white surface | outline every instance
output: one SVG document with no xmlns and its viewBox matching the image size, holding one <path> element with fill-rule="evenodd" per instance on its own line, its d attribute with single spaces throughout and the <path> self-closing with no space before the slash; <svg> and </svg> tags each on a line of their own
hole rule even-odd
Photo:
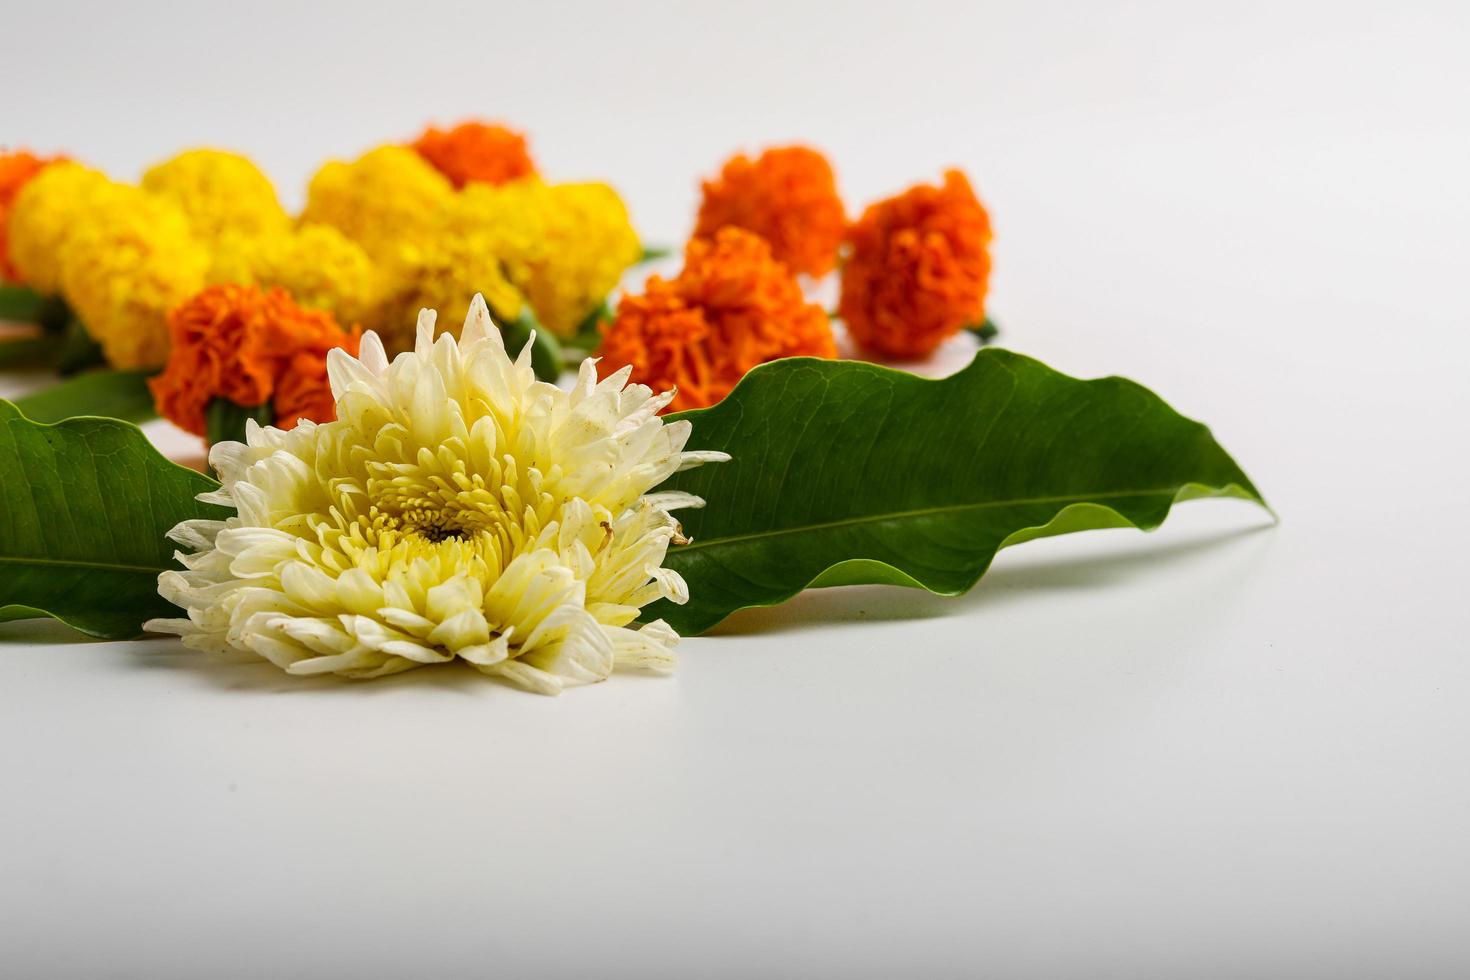
<svg viewBox="0 0 1470 980">
<path fill-rule="evenodd" d="M 1279 527 L 1243 503 L 1189 503 L 1157 535 L 1105 532 L 1008 550 L 976 592 L 958 601 L 880 588 L 815 594 L 687 641 L 675 678 L 625 677 L 546 700 L 449 668 L 366 685 L 301 682 L 262 664 L 224 665 L 167 643 L 80 644 L 54 625 L 0 626 L 0 972 L 12 977 L 440 976 L 1456 977 L 1470 972 L 1467 707 L 1467 328 L 1467 19 L 1463 6 L 1229 5 L 807 8 L 785 2 L 629 13 L 614 3 L 540 11 L 417 3 L 395 20 L 366 5 L 214 10 L 14 4 L 5 14 L 6 139 L 69 150 L 125 176 L 183 144 L 221 142 L 253 152 L 295 198 L 314 162 L 471 112 L 504 117 L 531 129 L 536 153 L 553 177 L 607 176 L 624 189 L 649 240 L 680 241 L 690 221 L 697 179 L 734 148 L 804 137 L 831 152 L 853 206 L 962 163 L 991 207 L 998 230 L 994 308 L 1010 345 L 1078 375 L 1127 373 L 1212 425 L 1283 515 Z"/>
</svg>

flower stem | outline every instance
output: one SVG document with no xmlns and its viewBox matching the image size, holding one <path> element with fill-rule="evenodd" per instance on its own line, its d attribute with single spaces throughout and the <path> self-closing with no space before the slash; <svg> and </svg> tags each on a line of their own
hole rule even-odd
<svg viewBox="0 0 1470 980">
<path fill-rule="evenodd" d="M 222 397 L 215 397 L 207 406 L 205 415 L 207 444 L 212 446 L 225 441 L 244 442 L 247 420 L 253 419 L 262 425 L 271 425 L 275 420 L 275 411 L 270 403 L 253 406 L 242 406 Z"/>
<path fill-rule="evenodd" d="M 964 328 L 976 337 L 982 346 L 989 345 L 1000 333 L 999 327 L 987 316 L 982 323 Z"/>
<path fill-rule="evenodd" d="M 73 316 L 68 315 L 56 354 L 56 369 L 62 376 L 68 376 L 88 368 L 105 365 L 106 361 L 101 348 L 88 332 L 84 324 Z"/>
<path fill-rule="evenodd" d="M 650 245 L 645 243 L 642 248 L 642 252 L 640 257 L 634 265 L 639 265 L 658 260 L 667 257 L 673 253 L 673 250 L 669 247 L 657 245 Z"/>
<path fill-rule="evenodd" d="M 32 334 L 9 336 L 0 341 L 0 368 L 38 365 L 46 362 L 47 356 L 51 351 L 52 344 L 45 337 Z"/>
</svg>

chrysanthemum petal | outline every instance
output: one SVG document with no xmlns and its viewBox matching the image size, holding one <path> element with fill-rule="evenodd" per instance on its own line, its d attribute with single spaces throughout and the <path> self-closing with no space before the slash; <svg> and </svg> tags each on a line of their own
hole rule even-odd
<svg viewBox="0 0 1470 980">
<path fill-rule="evenodd" d="M 229 520 L 185 522 L 173 531 L 186 569 L 160 575 L 160 594 L 189 611 L 189 619 L 155 620 L 149 625 L 184 637 L 194 649 L 249 651 L 295 674 L 331 673 L 365 679 L 454 658 L 543 694 L 604 679 L 617 664 L 661 668 L 672 665 L 673 633 L 660 625 L 632 628 L 638 609 L 660 597 L 684 601 L 688 587 L 661 562 L 678 529 L 670 510 L 702 504 L 692 494 L 650 491 L 681 466 L 725 458 L 718 453 L 684 454 L 689 422 L 664 423 L 658 415 L 668 400 L 617 375 L 599 381 L 588 367 L 570 393 L 537 381 L 524 352 L 512 362 L 483 300 L 476 297 L 458 339 L 448 332 L 436 337 L 433 311 L 421 315 L 415 348 L 390 362 L 374 334 L 363 336 L 359 358 L 338 350 L 328 355 L 328 371 L 337 402 L 337 420 L 284 431 L 252 425 L 243 444 L 221 444 L 214 453 L 223 486 L 210 498 L 237 511 Z"/>
</svg>

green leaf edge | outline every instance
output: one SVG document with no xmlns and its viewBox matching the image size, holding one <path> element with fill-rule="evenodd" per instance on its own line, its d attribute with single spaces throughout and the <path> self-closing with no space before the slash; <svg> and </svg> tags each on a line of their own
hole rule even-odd
<svg viewBox="0 0 1470 980">
<path fill-rule="evenodd" d="M 975 587 L 992 566 L 1000 551 L 1013 545 L 1052 536 L 1090 530 L 1132 528 L 1148 533 L 1160 527 L 1179 503 L 1197 499 L 1239 499 L 1258 504 L 1278 523 L 1281 518 L 1255 487 L 1232 483 L 1217 488 L 1198 483 L 1182 484 L 1156 523 L 1138 524 L 1112 508 L 1091 501 L 1068 504 L 1045 524 L 1019 529 L 1004 539 L 963 588 L 952 590 L 933 588 L 891 564 L 873 559 L 848 559 L 828 566 L 806 584 L 778 597 L 735 607 L 719 619 L 688 634 L 702 635 L 742 610 L 779 606 L 809 589 L 856 585 L 888 585 L 922 589 L 936 595 L 948 597 L 963 595 Z M 968 372 L 982 357 L 997 356 L 1019 357 L 1034 361 L 1049 371 L 1083 383 L 1121 383 L 1139 387 L 1177 413 L 1167 401 L 1139 382 L 1115 374 L 1091 379 L 1077 379 L 1032 358 L 997 348 L 983 347 L 963 369 L 941 378 L 917 377 L 920 382 L 942 385 Z M 726 398 L 733 397 L 756 371 L 770 371 L 778 365 L 800 362 L 830 364 L 826 358 L 797 357 L 780 359 L 759 365 L 742 377 Z M 688 420 L 697 428 L 699 417 L 717 406 L 668 414 L 666 422 Z M 910 372 L 871 362 L 853 361 L 880 372 L 916 377 Z M 1100 519 L 1099 523 L 1087 523 L 1079 519 L 1084 513 Z"/>
<path fill-rule="evenodd" d="M 158 372 L 151 369 L 117 369 L 82 373 L 65 378 L 49 386 L 33 391 L 9 401 L 29 420 L 41 424 L 54 424 L 73 418 L 108 418 L 131 423 L 148 422 L 158 417 L 153 397 L 145 382 Z M 105 415 L 91 409 L 85 402 L 100 392 L 106 396 L 116 395 L 119 391 L 131 398 L 126 404 L 126 414 Z M 82 400 L 81 410 L 72 412 L 72 403 L 78 399 Z M 106 391 L 108 385 L 116 387 L 118 391 Z M 61 415 L 62 410 L 72 414 Z M 37 406 L 42 410 L 38 415 Z"/>
<path fill-rule="evenodd" d="M 79 415 L 51 422 L 40 422 L 31 418 L 14 402 L 0 398 L 0 418 L 8 407 L 29 424 L 42 428 L 58 428 L 80 422 L 107 422 L 132 431 L 130 438 L 137 438 L 161 461 L 171 467 L 184 471 L 210 484 L 200 492 L 210 492 L 220 486 L 219 482 L 207 475 L 169 459 L 159 451 L 136 424 L 124 419 L 93 415 Z M 22 604 L 12 603 L 0 606 L 0 623 L 47 618 L 57 621 L 82 634 L 101 640 L 132 640 L 148 635 L 140 623 L 137 630 L 125 633 L 90 628 L 72 621 L 64 615 Z M 169 566 L 160 566 L 158 572 L 167 571 Z M 202 512 L 199 517 L 209 517 Z"/>
</svg>

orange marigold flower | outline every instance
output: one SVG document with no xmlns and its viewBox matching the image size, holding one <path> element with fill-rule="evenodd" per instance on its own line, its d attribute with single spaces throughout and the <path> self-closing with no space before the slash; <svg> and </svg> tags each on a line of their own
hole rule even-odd
<svg viewBox="0 0 1470 980">
<path fill-rule="evenodd" d="M 429 126 L 412 145 L 423 158 L 443 174 L 459 189 L 469 182 L 481 182 L 496 185 L 533 174 L 537 171 L 528 151 L 525 136 L 502 126 L 473 121 L 467 121 L 447 130 Z"/>
<path fill-rule="evenodd" d="M 612 323 L 605 329 L 598 372 L 604 377 L 625 366 L 632 366 L 632 379 L 660 391 L 678 388 L 669 412 L 708 406 L 722 399 L 748 370 L 766 361 L 789 356 L 836 357 L 835 345 L 826 314 L 819 305 L 807 303 L 791 271 L 773 258 L 768 244 L 760 236 L 728 226 L 711 239 L 692 239 L 687 248 L 684 268 L 674 280 L 651 276 L 642 295 L 623 295 Z"/>
<path fill-rule="evenodd" d="M 300 308 L 283 288 L 263 291 L 253 286 L 231 285 L 210 286 L 172 310 L 168 319 L 173 344 L 165 371 L 149 382 L 160 414 L 191 433 L 207 436 L 206 410 L 213 399 L 222 397 L 246 408 L 271 403 L 277 428 L 290 429 L 302 418 L 325 423 L 336 417 L 326 370 L 326 354 L 337 346 L 357 355 L 360 331 L 343 332 L 329 312 Z"/>
<path fill-rule="evenodd" d="M 946 171 L 943 186 L 918 185 L 900 195 L 871 205 L 847 233 L 852 250 L 843 268 L 840 313 L 854 341 L 865 350 L 895 358 L 923 357 L 965 326 L 982 323 L 990 267 L 989 244 L 991 236 L 989 217 L 962 171 Z"/>
<path fill-rule="evenodd" d="M 736 226 L 753 232 L 769 241 L 773 255 L 797 273 L 821 276 L 833 268 L 846 226 L 844 207 L 837 191 L 832 167 L 819 151 L 800 146 L 767 149 L 755 161 L 740 153 L 725 163 L 719 179 L 703 182 L 703 198 L 694 235 L 707 238 L 725 226 Z"/>
<path fill-rule="evenodd" d="M 26 151 L 0 152 L 0 282 L 20 282 L 20 274 L 10 260 L 7 230 L 12 203 L 22 187 L 45 167 L 62 158 L 43 158 Z"/>
</svg>

